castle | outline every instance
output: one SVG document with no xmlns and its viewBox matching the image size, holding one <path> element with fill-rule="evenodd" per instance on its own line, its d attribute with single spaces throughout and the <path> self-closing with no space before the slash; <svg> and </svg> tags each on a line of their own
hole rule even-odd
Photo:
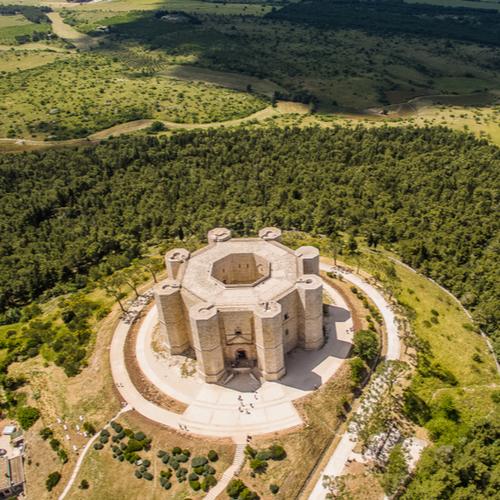
<svg viewBox="0 0 500 500">
<path fill-rule="evenodd" d="M 223 380 L 228 372 L 258 370 L 258 375 L 265 380 L 279 380 L 286 372 L 286 354 L 298 346 L 308 350 L 319 349 L 323 344 L 323 288 L 319 273 L 319 252 L 315 247 L 305 246 L 294 251 L 280 243 L 281 230 L 271 227 L 260 230 L 258 238 L 232 238 L 229 229 L 217 228 L 208 232 L 208 245 L 192 254 L 184 249 L 173 249 L 165 255 L 168 278 L 155 287 L 155 298 L 159 317 L 160 335 L 166 350 L 171 354 L 182 354 L 192 348 L 196 356 L 199 373 L 206 382 L 213 383 Z"/>
</svg>

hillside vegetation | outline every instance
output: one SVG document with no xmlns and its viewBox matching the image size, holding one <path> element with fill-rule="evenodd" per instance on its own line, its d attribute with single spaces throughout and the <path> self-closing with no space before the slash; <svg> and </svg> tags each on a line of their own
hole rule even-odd
<svg viewBox="0 0 500 500">
<path fill-rule="evenodd" d="M 24 305 L 55 286 L 60 291 L 69 284 L 85 284 L 85 277 L 106 255 L 136 253 L 139 242 L 155 242 L 185 234 L 203 235 L 208 228 L 223 224 L 244 235 L 268 224 L 328 234 L 341 230 L 358 234 L 397 250 L 404 260 L 452 290 L 467 307 L 474 309 L 479 324 L 494 337 L 498 327 L 498 302 L 495 264 L 498 251 L 497 195 L 500 149 L 472 137 L 439 128 L 417 129 L 380 128 L 370 129 L 308 129 L 215 130 L 202 133 L 184 133 L 160 140 L 151 137 L 118 139 L 93 147 L 4 156 L 0 160 L 2 218 L 0 252 L 0 307 L 3 312 Z"/>
</svg>

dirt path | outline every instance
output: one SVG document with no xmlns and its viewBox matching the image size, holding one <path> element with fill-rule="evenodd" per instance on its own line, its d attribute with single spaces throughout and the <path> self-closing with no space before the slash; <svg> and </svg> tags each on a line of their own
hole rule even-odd
<svg viewBox="0 0 500 500">
<path fill-rule="evenodd" d="M 0 138 L 0 146 L 3 144 L 12 150 L 21 150 L 50 147 L 55 145 L 60 146 L 74 146 L 94 143 L 98 141 L 106 139 L 112 136 L 117 136 L 143 130 L 149 127 L 155 122 L 161 121 L 166 126 L 167 130 L 183 130 L 206 129 L 220 127 L 230 127 L 254 121 L 262 121 L 280 115 L 295 113 L 302 114 L 307 113 L 307 106 L 299 103 L 284 101 L 279 101 L 276 107 L 270 106 L 245 117 L 220 122 L 198 123 L 181 123 L 149 119 L 137 120 L 120 124 L 92 134 L 86 138 L 54 141 L 23 139 Z"/>
<path fill-rule="evenodd" d="M 87 50 L 97 46 L 99 44 L 98 40 L 80 32 L 64 22 L 64 21 L 58 12 L 52 12 L 47 14 L 52 23 L 52 28 L 55 34 L 61 38 L 74 45 L 81 50 Z"/>
</svg>

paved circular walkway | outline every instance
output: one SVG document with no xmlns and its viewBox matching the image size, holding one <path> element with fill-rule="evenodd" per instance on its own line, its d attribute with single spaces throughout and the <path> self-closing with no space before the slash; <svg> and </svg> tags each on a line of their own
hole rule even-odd
<svg viewBox="0 0 500 500">
<path fill-rule="evenodd" d="M 148 312 L 139 329 L 136 347 L 137 361 L 145 376 L 162 392 L 188 405 L 186 411 L 181 415 L 162 408 L 148 401 L 137 391 L 127 372 L 123 355 L 125 342 L 130 326 L 123 321 L 119 323 L 112 341 L 110 356 L 113 377 L 117 388 L 124 399 L 137 411 L 153 421 L 196 434 L 212 436 L 234 436 L 263 434 L 300 425 L 302 421 L 292 401 L 308 394 L 327 381 L 341 365 L 349 353 L 352 337 L 352 319 L 346 303 L 338 291 L 324 282 L 325 290 L 334 303 L 329 306 L 325 321 L 329 335 L 326 344 L 318 351 L 293 350 L 287 357 L 287 374 L 280 381 L 259 383 L 248 375 L 237 375 L 225 385 L 208 384 L 201 380 L 183 355 L 167 357 L 153 350 L 152 342 L 157 321 L 157 311 L 155 306 Z"/>
</svg>

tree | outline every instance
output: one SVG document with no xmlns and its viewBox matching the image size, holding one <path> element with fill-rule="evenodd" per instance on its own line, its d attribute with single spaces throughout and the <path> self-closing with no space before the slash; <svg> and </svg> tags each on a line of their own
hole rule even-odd
<svg viewBox="0 0 500 500">
<path fill-rule="evenodd" d="M 152 257 L 146 257 L 137 262 L 138 265 L 142 265 L 151 275 L 155 284 L 158 282 L 157 277 L 157 271 L 161 268 L 162 264 L 162 260 Z"/>
<path fill-rule="evenodd" d="M 396 492 L 408 475 L 408 469 L 406 457 L 402 445 L 398 443 L 391 451 L 389 455 L 387 464 L 383 473 L 381 482 L 385 492 L 388 495 L 392 495 Z"/>
<path fill-rule="evenodd" d="M 17 419 L 24 430 L 28 429 L 39 419 L 40 415 L 40 411 L 36 408 L 28 406 L 23 406 L 17 410 Z"/>
<path fill-rule="evenodd" d="M 358 251 L 358 244 L 353 234 L 349 234 L 348 240 L 347 243 L 347 249 L 350 255 L 356 255 Z"/>
<path fill-rule="evenodd" d="M 125 284 L 131 288 L 137 298 L 141 297 L 138 290 L 138 286 L 139 286 L 143 280 L 142 273 L 139 273 L 138 268 L 129 268 L 120 272 L 121 278 Z"/>
<path fill-rule="evenodd" d="M 115 273 L 116 274 L 100 281 L 100 285 L 105 291 L 106 295 L 114 298 L 118 303 L 123 313 L 126 313 L 127 311 L 122 301 L 127 295 L 121 290 L 124 284 L 124 280 L 119 274 Z"/>
<path fill-rule="evenodd" d="M 49 492 L 58 484 L 61 478 L 61 474 L 60 473 L 56 471 L 49 474 L 46 481 L 46 487 Z"/>
<path fill-rule="evenodd" d="M 347 484 L 348 475 L 336 476 L 332 476 L 324 475 L 322 480 L 323 486 L 327 491 L 326 499 L 345 500 L 354 500 L 348 489 Z"/>
<path fill-rule="evenodd" d="M 89 483 L 86 479 L 82 479 L 82 480 L 79 486 L 79 489 L 85 490 L 89 488 Z"/>
<path fill-rule="evenodd" d="M 350 360 L 349 364 L 351 371 L 351 379 L 354 384 L 358 385 L 362 382 L 365 377 L 367 372 L 366 367 L 362 359 L 358 357 L 356 357 Z"/>
<path fill-rule="evenodd" d="M 354 341 L 353 354 L 360 357 L 362 359 L 368 364 L 372 363 L 378 355 L 380 346 L 378 337 L 377 333 L 376 333 L 371 330 L 361 330 L 354 333 Z"/>
</svg>

